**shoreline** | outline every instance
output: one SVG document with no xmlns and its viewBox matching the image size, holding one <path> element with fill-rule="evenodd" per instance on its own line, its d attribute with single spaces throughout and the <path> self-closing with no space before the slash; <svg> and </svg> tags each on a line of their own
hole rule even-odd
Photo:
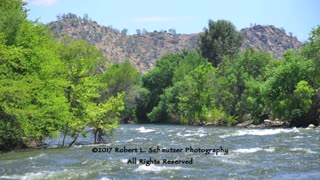
<svg viewBox="0 0 320 180">
<path fill-rule="evenodd" d="M 268 126 L 270 127 L 262 126 L 262 124 L 251 126 L 249 126 L 253 124 L 246 124 L 246 121 L 233 126 L 214 125 L 208 124 L 210 125 L 205 124 L 191 125 L 183 125 L 185 126 L 189 126 L 208 127 L 215 127 L 226 128 L 230 128 L 245 129 L 243 130 L 249 129 L 256 130 L 275 129 L 292 129 L 296 128 L 309 129 L 320 129 L 320 125 L 318 126 L 308 127 L 312 125 L 312 124 L 307 127 L 292 127 L 286 126 L 276 127 Z M 0 153 L 8 153 L 18 151 L 18 152 L 23 151 L 34 150 L 53 149 L 61 149 L 65 148 L 66 149 L 71 147 L 65 146 L 66 147 L 56 146 L 52 146 L 46 143 L 42 143 L 36 145 L 34 144 L 30 146 L 30 145 L 25 144 L 22 146 L 8 150 L 8 148 L 3 148 L 2 144 L 1 146 L 0 144 Z M 92 143 L 84 144 L 77 144 L 76 142 L 75 146 L 83 145 L 86 146 L 91 145 L 95 145 L 99 146 L 104 144 L 96 144 Z M 148 125 L 151 123 L 138 124 L 140 123 L 120 123 L 127 125 L 127 124 L 136 125 Z M 172 124 L 161 124 L 162 125 L 174 125 Z M 155 123 L 153 124 L 156 125 L 161 125 L 159 124 Z M 247 126 L 242 126 L 244 124 Z M 106 144 L 110 144 L 108 143 L 103 143 Z M 237 125 L 241 124 L 240 125 L 240 126 Z"/>
</svg>

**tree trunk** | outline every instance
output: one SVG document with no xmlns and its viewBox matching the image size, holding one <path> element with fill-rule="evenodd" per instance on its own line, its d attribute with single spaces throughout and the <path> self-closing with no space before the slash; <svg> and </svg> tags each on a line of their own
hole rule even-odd
<svg viewBox="0 0 320 180">
<path fill-rule="evenodd" d="M 78 132 L 74 139 L 69 145 L 70 148 L 76 141 L 79 136 L 79 134 Z"/>
<path fill-rule="evenodd" d="M 61 147 L 64 147 L 66 135 L 67 135 L 69 127 L 68 126 L 68 122 L 65 127 L 64 135 Z"/>
<path fill-rule="evenodd" d="M 97 137 L 98 129 L 96 129 L 94 133 L 94 144 L 97 144 Z"/>
<path fill-rule="evenodd" d="M 103 136 L 103 129 L 99 128 L 97 130 L 96 128 L 95 134 L 95 138 L 94 136 L 95 140 L 94 143 L 96 144 L 105 143 L 105 141 L 102 136 Z"/>
</svg>

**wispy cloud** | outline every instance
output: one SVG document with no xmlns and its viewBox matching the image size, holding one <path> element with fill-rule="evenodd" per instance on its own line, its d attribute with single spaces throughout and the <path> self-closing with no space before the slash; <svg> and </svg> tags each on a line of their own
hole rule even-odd
<svg viewBox="0 0 320 180">
<path fill-rule="evenodd" d="M 49 6 L 54 4 L 58 1 L 56 0 L 28 0 L 31 1 L 31 4 L 41 6 Z"/>
<path fill-rule="evenodd" d="M 132 22 L 139 23 L 149 23 L 164 22 L 173 22 L 178 20 L 178 18 L 176 17 L 140 17 L 132 19 Z"/>
</svg>

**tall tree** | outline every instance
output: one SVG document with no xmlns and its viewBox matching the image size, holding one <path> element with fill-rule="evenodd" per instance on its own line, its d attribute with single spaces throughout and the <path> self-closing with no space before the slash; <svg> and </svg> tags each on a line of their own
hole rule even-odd
<svg viewBox="0 0 320 180">
<path fill-rule="evenodd" d="M 249 114 L 253 116 L 260 116 L 263 112 L 263 106 L 261 102 L 261 97 L 259 94 L 261 87 L 261 83 L 266 80 L 267 69 L 271 63 L 272 59 L 270 55 L 262 52 L 258 52 L 251 48 L 247 48 L 245 52 L 241 53 L 240 52 L 236 58 L 226 58 L 224 62 L 221 63 L 218 69 L 218 79 L 217 88 L 224 89 L 215 94 L 215 95 L 218 100 L 229 114 L 240 117 L 246 114 Z"/>
<path fill-rule="evenodd" d="M 155 68 L 154 68 L 142 77 L 142 86 L 146 88 L 149 92 L 145 92 L 144 95 L 148 94 L 149 98 L 147 97 L 142 98 L 148 101 L 147 102 L 139 101 L 137 112 L 137 116 L 139 120 L 143 122 L 146 122 L 150 119 L 147 117 L 147 113 L 151 112 L 154 107 L 158 104 L 160 99 L 160 95 L 163 94 L 164 89 L 172 85 L 172 79 L 174 75 L 174 71 L 183 57 L 182 55 L 178 54 L 168 54 L 161 57 L 161 58 L 156 64 Z"/>
<path fill-rule="evenodd" d="M 0 3 L 0 32 L 4 33 L 5 36 L 7 40 L 6 43 L 8 45 L 13 45 L 15 40 L 16 35 L 18 32 L 22 23 L 26 20 L 27 14 L 27 10 L 23 7 L 27 4 L 24 1 L 20 0 L 1 0 Z"/>
<path fill-rule="evenodd" d="M 126 61 L 118 64 L 114 64 L 107 68 L 106 72 L 105 72 L 99 77 L 99 81 L 103 84 L 99 89 L 101 95 L 97 102 L 102 102 L 108 99 L 113 96 L 117 96 L 118 93 L 125 93 L 123 99 L 125 102 L 125 108 L 121 114 L 121 118 L 126 121 L 129 119 L 135 119 L 135 111 L 134 113 L 135 105 L 135 98 L 137 94 L 136 88 L 133 87 L 137 84 L 139 78 L 139 74 L 137 70 L 128 62 L 130 61 Z"/>
<path fill-rule="evenodd" d="M 64 119 L 70 117 L 67 101 L 64 96 L 64 81 L 63 76 L 64 72 L 64 68 L 63 64 L 55 53 L 57 47 L 56 43 L 51 34 L 43 25 L 23 19 L 25 11 L 23 5 L 26 4 L 21 1 L 1 1 L 1 8 L 6 7 L 0 11 L 5 15 L 0 17 L 1 30 L 0 35 L 0 145 L 4 145 L 7 149 L 14 148 L 19 145 L 24 145 L 32 143 L 35 144 L 39 143 L 47 137 L 57 136 L 60 125 L 64 124 Z M 11 19 L 16 19 L 10 27 L 3 28 L 4 24 L 9 23 L 5 13 L 12 15 Z"/>
<path fill-rule="evenodd" d="M 200 38 L 199 49 L 202 55 L 208 59 L 211 62 L 213 66 L 217 67 L 223 60 L 224 56 L 233 57 L 238 53 L 240 48 L 242 44 L 243 39 L 240 33 L 236 29 L 234 25 L 230 22 L 225 20 L 220 20 L 216 21 L 209 20 L 208 28 L 204 28 L 204 31 L 200 34 Z"/>
<path fill-rule="evenodd" d="M 309 116 L 312 104 L 312 100 L 315 94 L 314 88 L 310 85 L 313 81 L 313 66 L 312 61 L 308 60 L 301 56 L 296 52 L 291 50 L 286 52 L 284 56 L 285 60 L 281 65 L 274 69 L 273 74 L 265 82 L 263 93 L 264 93 L 264 99 L 271 109 L 274 116 L 280 119 L 289 121 L 291 126 L 306 126 L 311 123 L 315 123 L 317 120 Z"/>
</svg>

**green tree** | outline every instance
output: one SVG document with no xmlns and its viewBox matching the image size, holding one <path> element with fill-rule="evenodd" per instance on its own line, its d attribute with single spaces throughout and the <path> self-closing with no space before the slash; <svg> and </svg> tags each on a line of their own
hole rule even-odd
<svg viewBox="0 0 320 180">
<path fill-rule="evenodd" d="M 86 126 L 93 124 L 92 121 L 95 121 L 94 117 L 101 116 L 103 115 L 99 114 L 92 113 L 92 109 L 101 107 L 95 102 L 95 99 L 99 99 L 100 95 L 98 90 L 102 85 L 98 80 L 97 76 L 98 72 L 97 68 L 104 58 L 100 52 L 87 42 L 80 40 L 74 41 L 69 37 L 63 37 L 59 48 L 57 51 L 61 60 L 63 61 L 67 72 L 66 77 L 65 93 L 69 104 L 69 110 L 72 115 L 71 119 L 67 119 L 67 121 L 62 129 L 64 136 L 62 146 L 64 146 L 64 141 L 66 136 L 69 135 L 75 139 L 68 145 L 71 146 L 75 142 Z M 104 111 L 100 109 L 99 113 L 103 113 Z"/>
<path fill-rule="evenodd" d="M 177 67 L 174 69 L 174 73 L 172 79 L 172 83 L 178 82 L 184 79 L 186 75 L 190 73 L 192 71 L 197 67 L 201 65 L 207 65 L 208 61 L 204 58 L 198 52 L 194 51 L 186 51 L 182 53 L 183 57 L 178 63 Z"/>
<path fill-rule="evenodd" d="M 99 78 L 102 85 L 100 88 L 100 94 L 102 94 L 99 101 L 110 98 L 111 96 L 115 96 L 119 93 L 125 92 L 125 96 L 122 98 L 125 102 L 125 107 L 121 114 L 121 118 L 125 121 L 132 120 L 136 119 L 135 111 L 136 107 L 136 97 L 139 94 L 136 87 L 139 81 L 140 76 L 138 71 L 127 61 L 123 63 L 114 64 L 107 68 L 107 69 Z"/>
<path fill-rule="evenodd" d="M 214 95 L 217 93 L 215 78 L 215 69 L 209 64 L 204 64 L 196 67 L 190 72 L 184 76 L 182 80 L 177 82 L 171 87 L 165 89 L 164 93 L 160 97 L 161 99 L 158 105 L 148 115 L 150 119 L 155 120 L 160 119 L 164 122 L 187 124 L 212 123 L 216 124 L 221 123 L 233 123 L 234 119 L 226 114 L 220 106 L 216 100 Z"/>
<path fill-rule="evenodd" d="M 0 32 L 5 36 L 6 40 L 6 45 L 12 45 L 15 43 L 15 39 L 16 35 L 18 32 L 22 23 L 27 20 L 26 19 L 27 15 L 27 10 L 23 7 L 27 4 L 24 1 L 20 0 L 1 0 L 0 3 Z"/>
<path fill-rule="evenodd" d="M 206 58 L 211 62 L 213 66 L 217 67 L 223 60 L 224 56 L 231 58 L 235 56 L 238 53 L 243 41 L 240 33 L 236 29 L 234 25 L 230 22 L 225 20 L 220 20 L 216 21 L 209 20 L 208 28 L 204 28 L 204 31 L 200 34 L 200 38 L 199 49 L 202 55 Z"/>
<path fill-rule="evenodd" d="M 117 93 L 124 92 L 122 91 L 127 92 L 132 86 L 138 82 L 139 74 L 137 70 L 131 65 L 129 61 L 125 61 L 124 63 L 114 64 L 109 67 L 100 77 L 100 81 L 105 85 L 102 90 L 104 89 L 104 94 L 106 98 L 116 95 Z"/>
<path fill-rule="evenodd" d="M 88 106 L 88 117 L 90 118 L 90 122 L 87 124 L 95 129 L 94 134 L 94 143 L 106 143 L 103 137 L 105 135 L 112 132 L 112 130 L 118 127 L 118 123 L 120 116 L 121 111 L 123 111 L 125 107 L 124 106 L 123 98 L 125 93 L 121 93 L 111 97 L 106 100 L 105 102 L 101 102 L 96 105 Z"/>
<path fill-rule="evenodd" d="M 198 53 L 194 51 L 183 51 L 182 53 L 174 54 L 169 54 L 162 57 L 157 63 L 154 69 L 153 69 L 148 73 L 142 77 L 142 83 L 143 87 L 147 89 L 148 91 L 149 98 L 145 97 L 145 99 L 149 100 L 146 104 L 144 101 L 143 105 L 138 105 L 137 112 L 144 112 L 138 115 L 138 119 L 143 119 L 144 121 L 149 120 L 151 116 L 147 117 L 147 114 L 151 112 L 158 104 L 160 100 L 160 96 L 164 93 L 165 89 L 171 87 L 177 82 L 181 81 L 187 74 L 195 68 L 202 64 L 206 64 L 207 60 Z M 163 112 L 158 111 L 156 119 L 154 115 L 151 121 L 156 122 L 162 121 L 168 118 L 166 112 L 162 111 Z"/>
<path fill-rule="evenodd" d="M 142 76 L 142 86 L 148 90 L 148 92 L 145 92 L 144 95 L 148 95 L 149 97 L 144 96 L 146 97 L 142 98 L 148 101 L 146 102 L 138 101 L 142 103 L 143 104 L 138 104 L 137 108 L 137 117 L 140 122 L 148 122 L 149 118 L 147 117 L 147 113 L 151 112 L 154 107 L 158 104 L 160 99 L 160 95 L 163 94 L 163 90 L 168 87 L 172 86 L 172 81 L 176 67 L 177 67 L 179 62 L 184 57 L 180 54 L 168 54 L 163 56 L 160 60 L 158 60 L 154 68 L 146 74 Z"/>
<path fill-rule="evenodd" d="M 236 67 L 235 71 L 237 76 L 237 83 L 238 87 L 235 92 L 236 98 L 235 112 L 237 112 L 238 116 L 242 117 L 249 114 L 256 120 L 261 116 L 268 113 L 268 110 L 262 98 L 261 92 L 263 87 L 263 82 L 267 79 L 270 68 L 274 66 L 273 61 L 278 61 L 273 59 L 272 59 L 270 55 L 262 52 L 258 52 L 251 48 L 247 48 L 245 52 L 240 54 L 238 58 L 236 63 Z"/>
<path fill-rule="evenodd" d="M 186 51 L 181 54 L 180 53 L 180 58 L 176 65 L 175 64 L 176 67 L 171 71 L 173 71 L 170 82 L 171 82 L 171 85 L 166 87 L 170 90 L 170 87 L 174 86 L 179 82 L 183 80 L 186 76 L 196 68 L 201 65 L 207 65 L 208 61 L 204 58 L 198 53 L 194 51 Z M 165 122 L 170 119 L 169 115 L 167 112 L 167 107 L 164 102 L 159 101 L 163 104 L 161 104 L 155 105 L 155 106 L 149 116 L 150 119 L 155 122 Z M 159 99 L 164 98 L 168 98 L 172 93 L 164 87 L 162 94 L 159 94 Z M 164 96 L 166 97 L 161 97 Z"/>
<path fill-rule="evenodd" d="M 68 109 L 68 105 L 64 95 L 64 90 L 63 65 L 54 51 L 57 47 L 56 43 L 51 34 L 44 26 L 38 23 L 28 21 L 24 19 L 16 30 L 8 36 L 9 31 L 1 29 L 0 36 L 0 116 L 0 144 L 7 149 L 34 144 L 39 144 L 47 137 L 53 137 L 58 135 L 59 127 L 64 124 L 64 119 L 70 117 Z M 15 9 L 18 1 L 12 1 L 13 3 L 11 8 Z M 24 13 L 22 5 L 19 10 Z M 12 11 L 9 7 L 6 11 Z M 17 16 L 21 15 L 17 12 Z"/>
<path fill-rule="evenodd" d="M 297 53 L 293 51 L 287 51 L 284 56 L 285 58 L 285 62 L 275 69 L 272 76 L 269 77 L 265 83 L 264 97 L 268 105 L 271 109 L 274 116 L 284 120 L 290 121 L 291 126 L 306 126 L 314 121 L 308 114 L 309 114 L 312 103 L 312 99 L 315 91 L 310 85 L 313 81 L 313 74 L 314 68 L 312 65 L 312 61 L 305 59 Z"/>
<path fill-rule="evenodd" d="M 95 143 L 99 143 L 104 142 L 103 136 L 110 132 L 117 127 L 121 112 L 124 108 L 124 103 L 123 101 L 125 92 L 131 85 L 137 76 L 137 72 L 135 70 L 130 64 L 126 63 L 119 65 L 112 65 L 104 71 L 100 71 L 108 66 L 102 61 L 105 59 L 101 52 L 87 42 L 81 40 L 75 41 L 71 40 L 70 37 L 62 37 L 60 47 L 57 51 L 61 60 L 63 61 L 67 73 L 65 78 L 66 80 L 65 92 L 69 105 L 69 110 L 72 115 L 72 118 L 68 119 L 62 129 L 65 138 L 68 134 L 75 139 L 68 145 L 71 146 L 84 131 L 85 127 L 93 127 L 95 132 Z M 63 139 L 62 146 L 65 144 Z"/>
<path fill-rule="evenodd" d="M 311 60 L 314 65 L 315 68 L 314 69 L 313 75 L 314 79 L 314 83 L 312 84 L 316 89 L 320 87 L 320 71 L 318 70 L 320 67 L 320 26 L 318 26 L 318 27 L 312 30 L 310 34 L 309 41 L 302 49 L 302 55 L 307 58 Z"/>
<path fill-rule="evenodd" d="M 222 89 L 215 94 L 217 101 L 220 102 L 225 111 L 229 114 L 233 116 L 237 116 L 240 122 L 244 117 L 250 116 L 256 119 L 260 116 L 266 113 L 267 109 L 262 98 L 261 91 L 263 82 L 265 81 L 268 76 L 269 72 L 269 66 L 273 66 L 273 60 L 270 55 L 262 52 L 258 52 L 251 48 L 247 48 L 245 52 L 239 53 L 237 57 L 233 58 L 226 58 L 224 62 L 221 63 L 217 71 L 217 89 Z"/>
<path fill-rule="evenodd" d="M 313 29 L 310 34 L 309 41 L 302 49 L 302 55 L 309 59 L 312 63 L 313 65 L 312 66 L 313 68 L 311 76 L 311 80 L 308 81 L 310 86 L 314 89 L 316 90 L 315 95 L 312 101 L 313 101 L 310 112 L 310 118 L 313 119 L 317 120 L 317 122 L 312 122 L 316 125 L 320 123 L 320 118 L 319 120 L 320 114 L 320 70 L 319 72 L 320 66 L 320 27 L 318 24 L 317 28 Z"/>
<path fill-rule="evenodd" d="M 314 58 L 319 60 L 320 56 L 320 27 L 318 24 L 317 28 L 313 29 L 310 34 L 309 41 L 302 49 L 303 55 L 304 55 L 308 58 Z"/>
<path fill-rule="evenodd" d="M 101 53 L 88 43 L 84 41 L 73 41 L 69 38 L 63 37 L 58 44 L 52 33 L 44 26 L 39 23 L 26 20 L 26 12 L 24 8 L 25 2 L 16 0 L 10 1 L 5 0 L 0 2 L 0 69 L 0 149 L 9 149 L 42 143 L 45 138 L 58 136 L 60 132 L 75 138 L 70 145 L 74 143 L 86 127 L 92 127 L 96 129 L 96 140 L 100 141 L 104 132 L 110 132 L 117 127 L 120 113 L 124 108 L 123 101 L 124 93 L 113 93 L 104 98 L 104 93 L 113 90 L 100 90 L 109 82 L 103 82 L 101 77 L 106 77 L 104 69 L 104 58 Z M 109 88 L 122 85 L 126 82 L 115 81 L 111 78 Z M 120 77 L 124 79 L 131 76 Z"/>
</svg>

